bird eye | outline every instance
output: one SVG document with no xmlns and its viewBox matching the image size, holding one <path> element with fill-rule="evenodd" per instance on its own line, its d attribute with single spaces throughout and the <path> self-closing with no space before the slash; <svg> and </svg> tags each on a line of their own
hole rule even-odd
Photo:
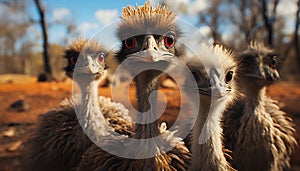
<svg viewBox="0 0 300 171">
<path fill-rule="evenodd" d="M 128 49 L 131 49 L 135 47 L 136 40 L 135 37 L 131 37 L 125 40 L 125 44 Z"/>
<path fill-rule="evenodd" d="M 275 68 L 275 67 L 277 63 L 277 59 L 275 55 L 270 62 L 269 65 L 270 67 Z"/>
<path fill-rule="evenodd" d="M 164 43 L 167 48 L 170 48 L 174 46 L 175 42 L 175 34 L 172 32 L 171 32 L 167 34 L 164 39 Z"/>
<path fill-rule="evenodd" d="M 228 71 L 225 78 L 225 82 L 228 83 L 232 80 L 233 76 L 233 71 L 229 71 L 229 73 Z"/>
<path fill-rule="evenodd" d="M 98 62 L 101 63 L 104 61 L 104 53 L 100 53 L 97 58 Z"/>
<path fill-rule="evenodd" d="M 73 65 L 74 64 L 75 65 L 77 61 L 77 57 L 72 56 L 70 59 Z"/>
</svg>

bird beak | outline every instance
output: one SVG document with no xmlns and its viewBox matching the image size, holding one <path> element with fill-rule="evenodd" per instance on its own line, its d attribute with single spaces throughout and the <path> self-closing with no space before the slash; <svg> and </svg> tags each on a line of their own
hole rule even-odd
<svg viewBox="0 0 300 171">
<path fill-rule="evenodd" d="M 218 97 L 223 97 L 227 95 L 229 93 L 230 89 L 227 89 L 226 84 L 225 86 L 223 82 L 222 84 L 222 80 L 221 82 L 220 79 L 215 75 L 214 74 L 214 78 L 211 79 L 212 86 L 211 87 L 211 96 Z"/>
<path fill-rule="evenodd" d="M 227 95 L 231 90 L 227 88 L 227 85 L 223 82 L 225 81 L 220 80 L 219 75 L 216 70 L 212 69 L 214 70 L 211 70 L 210 75 L 211 91 L 211 96 L 218 97 L 223 97 Z"/>
<path fill-rule="evenodd" d="M 267 82 L 271 82 L 276 81 L 280 79 L 280 75 L 277 70 L 278 69 L 271 68 L 267 66 L 264 66 L 265 76 L 266 74 L 266 80 Z"/>
<path fill-rule="evenodd" d="M 75 73 L 90 74 L 95 75 L 100 73 L 98 72 L 102 69 L 100 65 L 99 66 L 95 65 L 95 64 L 91 56 L 88 55 L 87 57 L 88 59 L 88 64 L 87 66 L 79 67 L 75 67 L 74 70 Z"/>
<path fill-rule="evenodd" d="M 74 69 L 74 73 L 80 73 L 87 74 L 91 74 L 91 70 L 90 69 L 87 65 L 86 67 L 82 67 L 78 68 L 75 67 Z"/>
<path fill-rule="evenodd" d="M 142 51 L 141 51 L 128 55 L 127 58 L 132 58 L 145 62 L 157 62 L 163 60 L 167 60 L 175 55 L 173 55 L 173 54 L 159 49 L 157 44 L 153 36 L 154 35 L 147 35 L 145 38 L 145 40 L 142 47 Z"/>
<path fill-rule="evenodd" d="M 210 79 L 208 79 L 206 83 L 205 83 L 203 87 L 198 87 L 198 90 L 199 94 L 209 96 L 219 97 L 223 97 L 227 95 L 231 90 L 227 88 L 227 87 L 219 78 L 217 73 L 211 73 L 210 75 Z"/>
<path fill-rule="evenodd" d="M 158 50 L 147 50 L 149 49 L 138 52 L 132 54 L 127 56 L 127 58 L 132 58 L 145 62 L 157 62 L 163 60 L 167 60 L 169 58 L 174 56 L 174 55 L 168 52 L 166 52 Z"/>
</svg>

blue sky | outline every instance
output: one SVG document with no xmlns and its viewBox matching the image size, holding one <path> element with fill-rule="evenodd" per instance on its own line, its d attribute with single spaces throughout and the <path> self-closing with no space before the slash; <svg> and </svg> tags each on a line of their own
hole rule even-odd
<svg viewBox="0 0 300 171">
<path fill-rule="evenodd" d="M 48 23 L 52 23 L 56 21 L 65 21 L 75 23 L 78 31 L 81 36 L 90 38 L 94 34 L 100 29 L 111 22 L 116 21 L 121 14 L 122 8 L 128 5 L 134 5 L 136 4 L 141 5 L 146 1 L 142 0 L 132 1 L 127 0 L 111 1 L 89 1 L 79 0 L 75 1 L 65 0 L 49 0 L 43 1 L 42 2 L 47 12 L 47 17 Z M 51 43 L 63 44 L 63 40 L 66 33 L 66 27 L 61 24 L 52 24 L 49 28 L 49 38 Z M 35 6 L 31 2 L 30 8 L 30 12 L 33 18 L 38 18 L 37 10 Z"/>
<path fill-rule="evenodd" d="M 79 0 L 75 1 L 65 0 L 41 0 L 46 10 L 47 17 L 48 23 L 52 23 L 55 21 L 64 21 L 71 22 L 77 25 L 77 29 L 81 36 L 90 38 L 100 29 L 104 26 L 118 19 L 122 12 L 122 8 L 128 5 L 132 5 L 133 6 L 137 4 L 140 5 L 144 4 L 145 0 L 141 0 L 131 1 L 127 0 L 109 1 L 89 1 Z M 60 24 L 52 24 L 49 28 L 49 38 L 51 43 L 65 44 L 63 41 L 66 35 L 66 27 Z M 29 10 L 33 18 L 39 18 L 35 5 L 31 2 Z M 196 23 L 196 17 L 185 17 L 186 20 L 192 23 Z M 155 0 L 151 2 L 155 3 Z M 36 29 L 40 29 L 38 26 Z"/>
<path fill-rule="evenodd" d="M 60 21 L 75 23 L 77 27 L 76 32 L 83 37 L 91 38 L 96 32 L 104 26 L 108 25 L 114 21 L 117 21 L 122 12 L 122 8 L 128 5 L 133 5 L 137 4 L 140 5 L 144 4 L 145 0 L 138 0 L 134 1 L 124 0 L 96 0 L 90 1 L 78 0 L 74 1 L 66 0 L 41 0 L 46 9 L 47 19 L 49 23 Z M 183 19 L 192 24 L 197 24 L 197 13 L 208 6 L 209 0 L 166 0 L 171 4 L 170 8 L 173 11 Z M 277 10 L 280 14 L 286 17 L 287 28 L 292 28 L 293 24 L 293 18 L 295 10 L 294 0 L 281 0 Z M 49 38 L 51 43 L 57 43 L 62 45 L 66 45 L 65 39 L 66 35 L 66 27 L 60 24 L 54 24 L 49 27 Z M 30 2 L 29 9 L 32 18 L 38 18 L 37 9 L 31 0 L 27 0 Z M 209 33 L 208 27 L 203 26 L 198 28 L 203 34 Z M 181 7 L 186 7 L 188 10 L 187 14 L 183 15 L 178 12 Z M 36 34 L 40 34 L 40 28 L 36 26 L 32 29 Z M 230 36 L 230 29 L 232 32 L 232 28 L 228 28 L 223 31 L 228 34 L 224 36 Z M 149 0 L 154 4 L 158 2 L 158 0 Z"/>
</svg>

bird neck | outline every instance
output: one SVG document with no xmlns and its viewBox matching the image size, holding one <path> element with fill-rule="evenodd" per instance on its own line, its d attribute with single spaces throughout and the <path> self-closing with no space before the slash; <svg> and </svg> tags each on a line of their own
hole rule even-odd
<svg viewBox="0 0 300 171">
<path fill-rule="evenodd" d="M 245 113 L 250 113 L 254 114 L 257 109 L 263 108 L 264 104 L 264 99 L 266 96 L 266 87 L 264 87 L 258 91 L 256 89 L 254 92 L 250 90 L 248 91 L 247 92 L 245 96 L 245 103 L 244 110 L 247 112 Z"/>
<path fill-rule="evenodd" d="M 222 116 L 222 112 L 224 108 L 225 103 L 224 99 L 214 101 L 209 97 L 200 97 L 200 106 L 198 116 L 192 131 L 193 135 L 192 146 L 192 170 L 197 170 L 201 167 L 201 170 L 226 170 L 228 164 L 224 155 L 223 154 L 222 133 L 222 129 L 220 125 L 220 121 Z"/>
<path fill-rule="evenodd" d="M 87 82 L 82 82 L 80 83 L 81 95 L 81 101 L 79 107 L 79 116 L 77 113 L 77 117 L 79 117 L 79 121 L 84 130 L 91 139 L 97 141 L 99 137 L 110 134 L 109 133 L 109 129 L 110 130 L 102 113 L 99 106 L 98 95 L 98 86 L 101 80 L 98 80 L 93 79 L 89 80 L 84 80 Z"/>
<path fill-rule="evenodd" d="M 157 136 L 160 134 L 159 131 L 157 117 L 156 118 L 157 112 L 156 108 L 157 106 L 156 102 L 157 100 L 157 93 L 158 87 L 159 75 L 162 73 L 159 71 L 144 71 L 135 77 L 136 87 L 138 115 L 137 117 L 139 121 L 144 121 L 142 122 L 146 124 L 136 124 L 135 131 L 135 138 L 140 139 L 145 139 Z M 152 121 L 154 122 L 149 123 L 147 122 Z"/>
</svg>

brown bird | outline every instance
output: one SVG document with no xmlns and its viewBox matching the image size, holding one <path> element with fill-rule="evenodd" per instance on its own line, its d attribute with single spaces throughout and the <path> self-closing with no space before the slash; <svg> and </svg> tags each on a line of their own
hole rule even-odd
<svg viewBox="0 0 300 171">
<path fill-rule="evenodd" d="M 146 121 L 153 120 L 157 114 L 156 108 L 157 92 L 159 79 L 163 71 L 169 70 L 173 68 L 173 61 L 179 60 L 176 48 L 176 40 L 180 34 L 178 27 L 174 24 L 175 15 L 166 8 L 158 5 L 156 10 L 146 2 L 143 6 L 136 6 L 136 9 L 130 6 L 123 9 L 122 20 L 117 31 L 118 38 L 122 43 L 121 47 L 115 56 L 114 60 L 128 70 L 132 75 L 146 68 L 158 68 L 162 70 L 154 69 L 147 69 L 137 74 L 134 78 L 136 87 L 138 115 L 137 116 L 139 121 Z M 120 151 L 133 153 L 134 158 L 126 158 L 115 155 L 105 151 L 94 145 L 85 153 L 80 165 L 79 170 L 187 170 L 190 160 L 190 153 L 181 138 L 174 136 L 174 133 L 166 129 L 165 123 L 159 124 L 156 119 L 152 122 L 148 123 L 136 123 L 134 127 L 134 133 L 128 137 L 139 140 L 146 143 L 134 143 L 131 141 L 123 143 L 119 141 L 103 141 L 103 146 L 113 148 L 116 152 Z M 158 138 L 153 142 L 142 141 L 152 138 Z M 175 147 L 169 151 L 165 149 L 167 147 Z M 143 157 L 144 154 L 149 154 L 150 157 Z M 139 153 L 131 152 L 135 150 Z M 127 60 L 127 65 L 124 66 Z"/>
<path fill-rule="evenodd" d="M 66 69 L 67 75 L 73 78 L 74 68 L 78 70 L 75 81 L 81 85 L 81 95 L 83 95 L 83 99 L 87 99 L 84 104 L 75 104 L 72 98 L 67 98 L 61 102 L 59 106 L 40 116 L 36 130 L 28 141 L 25 146 L 26 150 L 23 164 L 25 170 L 73 170 L 80 162 L 82 154 L 92 145 L 92 141 L 86 136 L 81 127 L 76 116 L 75 105 L 77 105 L 76 109 L 87 109 L 86 111 L 80 112 L 82 119 L 86 116 L 93 116 L 97 118 L 101 118 L 100 126 L 107 124 L 117 132 L 124 134 L 129 134 L 132 122 L 128 114 L 128 110 L 121 104 L 112 102 L 109 98 L 98 96 L 98 85 L 105 75 L 104 70 L 104 57 L 101 48 L 97 41 L 88 41 L 84 39 L 80 39 L 76 41 L 65 51 L 65 55 L 68 59 L 68 66 Z M 85 82 L 79 79 L 82 78 L 88 78 Z M 95 105 L 91 108 L 92 104 L 97 104 L 100 106 Z M 101 63 L 95 63 L 97 59 Z M 98 66 L 98 68 L 92 67 L 92 65 Z M 82 55 L 78 58 L 81 51 Z M 77 68 L 74 67 L 77 62 Z"/>
<path fill-rule="evenodd" d="M 227 161 L 225 157 L 227 155 L 223 147 L 223 142 L 221 122 L 222 115 L 225 109 L 226 104 L 234 102 L 236 85 L 232 80 L 234 79 L 235 71 L 237 63 L 233 59 L 234 53 L 220 45 L 214 46 L 201 46 L 199 55 L 199 59 L 193 57 L 186 62 L 192 72 L 198 86 L 197 91 L 189 88 L 189 84 L 184 86 L 187 92 L 191 91 L 198 92 L 200 96 L 200 104 L 193 104 L 199 106 L 198 116 L 193 120 L 196 120 L 192 128 L 192 133 L 187 137 L 185 141 L 190 141 L 191 147 L 190 147 L 192 154 L 192 165 L 190 170 L 204 170 L 202 171 L 211 170 L 217 171 L 230 170 L 234 170 Z"/>
<path fill-rule="evenodd" d="M 235 81 L 239 89 L 237 94 L 239 96 L 237 101 L 228 106 L 224 114 L 224 123 L 223 127 L 224 133 L 224 143 L 226 148 L 232 151 L 232 161 L 230 161 L 234 168 L 241 170 L 258 170 L 262 171 L 267 170 L 283 170 L 290 167 L 290 157 L 296 145 L 294 124 L 289 116 L 279 108 L 277 102 L 266 95 L 266 86 L 280 78 L 276 66 L 279 59 L 273 51 L 263 46 L 263 44 L 253 43 L 248 49 L 238 55 L 239 60 L 236 79 Z"/>
</svg>

